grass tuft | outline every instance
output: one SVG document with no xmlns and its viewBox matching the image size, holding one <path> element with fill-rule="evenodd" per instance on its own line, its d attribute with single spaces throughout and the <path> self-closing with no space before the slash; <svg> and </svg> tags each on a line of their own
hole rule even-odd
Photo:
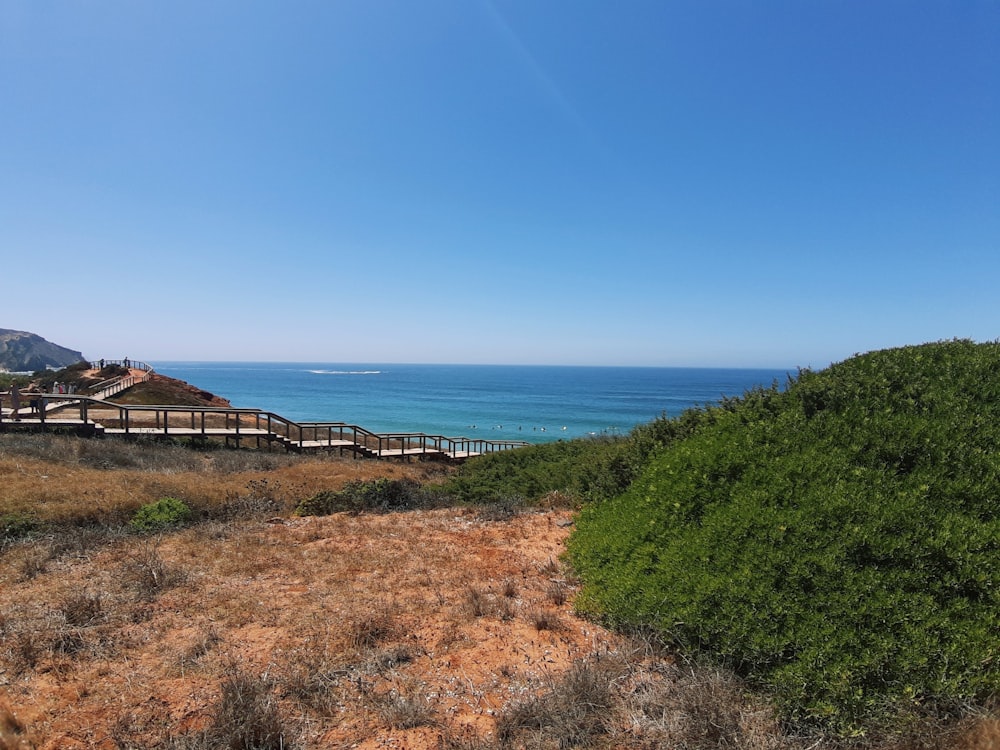
<svg viewBox="0 0 1000 750">
<path fill-rule="evenodd" d="M 101 597 L 87 592 L 71 593 L 61 601 L 57 608 L 64 618 L 68 625 L 81 627 L 93 625 L 102 620 L 104 616 Z"/>
<path fill-rule="evenodd" d="M 390 728 L 400 730 L 433 725 L 435 722 L 431 705 L 422 693 L 418 686 L 411 686 L 407 689 L 402 691 L 394 689 L 387 694 L 374 699 L 377 711 L 380 717 Z"/>
<path fill-rule="evenodd" d="M 555 742 L 555 747 L 590 747 L 598 739 L 608 735 L 609 729 L 606 719 L 613 703 L 612 684 L 624 671 L 623 665 L 613 660 L 588 659 L 576 662 L 561 678 L 551 681 L 544 694 L 513 704 L 497 718 L 496 735 L 501 747 L 521 746 L 528 739 Z"/>
<path fill-rule="evenodd" d="M 391 605 L 384 603 L 378 603 L 372 609 L 361 614 L 347 626 L 348 642 L 356 649 L 374 649 L 383 642 L 395 636 L 399 630 L 394 609 Z"/>
<path fill-rule="evenodd" d="M 154 598 L 164 591 L 182 583 L 186 578 L 183 571 L 167 564 L 161 556 L 155 545 L 146 543 L 137 548 L 123 566 L 123 580 L 132 587 L 139 599 L 149 600 Z"/>
<path fill-rule="evenodd" d="M 168 739 L 166 745 L 169 750 L 215 750 L 221 748 L 229 750 L 289 750 L 296 747 L 292 734 L 280 711 L 274 692 L 274 684 L 268 676 L 255 677 L 244 671 L 236 665 L 230 665 L 221 684 L 221 695 L 213 710 L 210 724 L 205 730 L 189 733 Z"/>
</svg>

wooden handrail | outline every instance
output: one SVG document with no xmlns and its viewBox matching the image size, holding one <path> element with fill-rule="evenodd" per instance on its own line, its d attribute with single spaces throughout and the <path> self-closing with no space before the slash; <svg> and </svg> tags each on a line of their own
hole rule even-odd
<svg viewBox="0 0 1000 750">
<path fill-rule="evenodd" d="M 132 405 L 115 403 L 98 397 L 75 394 L 57 396 L 60 410 L 78 408 L 82 424 L 97 425 L 89 411 L 96 408 L 117 410 L 119 427 L 126 435 L 145 434 L 151 429 L 163 435 L 196 433 L 205 436 L 221 432 L 207 425 L 210 414 L 222 417 L 225 426 L 223 434 L 239 440 L 244 437 L 258 437 L 269 440 L 281 440 L 299 449 L 306 447 L 345 447 L 347 441 L 358 451 L 378 454 L 432 454 L 483 453 L 524 447 L 531 444 L 526 441 L 474 439 L 415 432 L 375 433 L 359 425 L 342 422 L 321 421 L 315 422 L 295 422 L 276 413 L 256 408 L 165 405 Z M 171 415 L 188 414 L 190 427 L 183 428 L 171 423 Z M 147 421 L 156 425 L 151 428 L 140 423 L 142 414 L 152 415 Z M 46 421 L 45 411 L 42 407 L 38 421 L 44 429 Z M 37 394 L 42 402 L 52 399 L 53 394 Z"/>
</svg>

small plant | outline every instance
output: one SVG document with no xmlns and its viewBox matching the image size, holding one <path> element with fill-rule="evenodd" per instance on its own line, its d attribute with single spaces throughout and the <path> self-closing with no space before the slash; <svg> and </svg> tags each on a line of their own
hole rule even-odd
<svg viewBox="0 0 1000 750">
<path fill-rule="evenodd" d="M 170 528 L 179 526 L 186 522 L 191 516 L 191 510 L 183 501 L 170 497 L 166 497 L 143 506 L 133 515 L 129 525 L 136 531 L 142 533 L 147 533 L 163 531 Z"/>
<path fill-rule="evenodd" d="M 384 641 L 396 634 L 398 627 L 393 613 L 388 605 L 380 605 L 372 610 L 363 614 L 348 626 L 348 635 L 351 645 L 358 649 L 369 649 L 374 648 Z"/>
<path fill-rule="evenodd" d="M 214 626 L 211 626 L 201 632 L 199 636 L 184 652 L 179 660 L 181 668 L 188 668 L 197 666 L 199 662 L 223 640 L 222 636 Z"/>
<path fill-rule="evenodd" d="M 24 539 L 28 537 L 37 530 L 38 524 L 36 520 L 25 514 L 14 512 L 0 515 L 0 548 L 7 543 Z"/>
<path fill-rule="evenodd" d="M 316 649 L 309 645 L 292 653 L 281 680 L 282 695 L 292 698 L 322 715 L 332 715 L 336 709 L 338 692 L 341 684 L 351 673 L 351 669 L 332 659 L 325 649 Z"/>
<path fill-rule="evenodd" d="M 274 685 L 267 676 L 257 678 L 245 672 L 235 665 L 230 665 L 221 685 L 221 695 L 213 710 L 211 722 L 205 729 L 176 736 L 170 736 L 162 746 L 170 750 L 215 750 L 220 747 L 232 750 L 289 750 L 297 746 L 290 737 L 291 732 L 281 714 L 273 691 Z"/>
<path fill-rule="evenodd" d="M 563 581 L 558 579 L 550 581 L 546 591 L 546 596 L 550 602 L 557 606 L 561 606 L 565 604 L 568 598 L 568 585 Z"/>
<path fill-rule="evenodd" d="M 103 610 L 100 595 L 93 595 L 85 592 L 68 595 L 60 604 L 58 609 L 68 625 L 80 627 L 95 624 L 103 617 Z"/>
<path fill-rule="evenodd" d="M 414 688 L 404 691 L 391 690 L 389 694 L 376 699 L 376 708 L 383 721 L 390 727 L 397 730 L 414 728 L 428 725 L 433 723 L 431 707 L 426 699 L 421 695 L 419 690 Z"/>
<path fill-rule="evenodd" d="M 19 675 L 34 669 L 38 664 L 46 651 L 46 647 L 41 641 L 41 634 L 32 629 L 22 629 L 12 633 L 5 633 L 3 641 L 6 645 L 4 655 L 14 675 Z"/>
<path fill-rule="evenodd" d="M 233 748 L 252 748 L 256 750 L 283 750 L 289 747 L 286 737 L 288 733 L 274 697 L 270 680 L 265 677 L 256 678 L 236 668 L 231 668 L 221 687 L 221 699 L 215 710 L 212 732 L 220 742 L 219 746 Z"/>
<path fill-rule="evenodd" d="M 539 566 L 539 572 L 544 575 L 551 576 L 559 574 L 560 570 L 560 566 L 558 562 L 550 556 L 547 561 L 547 562 Z"/>
<path fill-rule="evenodd" d="M 505 622 L 507 622 L 514 619 L 517 613 L 517 605 L 515 599 L 504 597 L 499 599 L 495 602 L 494 613 L 497 618 Z"/>
<path fill-rule="evenodd" d="M 557 612 L 544 607 L 539 606 L 531 609 L 527 614 L 528 619 L 537 631 L 556 631 L 562 629 L 564 625 Z"/>
<path fill-rule="evenodd" d="M 282 503 L 280 499 L 280 493 L 281 487 L 279 482 L 270 482 L 266 479 L 254 479 L 247 483 L 245 493 L 229 492 L 223 505 L 209 515 L 222 520 L 232 520 L 238 518 L 248 518 L 272 515 L 282 510 Z"/>
<path fill-rule="evenodd" d="M 764 702 L 759 695 L 755 695 L 734 675 L 725 671 L 691 664 L 681 665 L 674 664 L 660 670 L 660 674 L 641 673 L 634 676 L 636 688 L 627 696 L 627 705 L 622 707 L 629 717 L 629 726 L 641 728 L 643 735 L 665 747 L 682 747 L 697 750 L 725 747 L 745 747 L 752 737 L 769 737 L 773 743 L 781 734 L 773 708 Z"/>
<path fill-rule="evenodd" d="M 492 613 L 495 608 L 491 597 L 487 592 L 477 587 L 469 586 L 465 592 L 465 600 L 466 610 L 472 618 L 477 618 L 486 616 Z"/>
<path fill-rule="evenodd" d="M 414 657 L 408 647 L 402 644 L 397 644 L 375 651 L 367 661 L 364 669 L 375 674 L 383 674 L 413 661 Z"/>
<path fill-rule="evenodd" d="M 510 521 L 519 515 L 527 504 L 521 496 L 508 496 L 493 500 L 477 506 L 477 515 L 481 521 L 498 523 Z"/>
<path fill-rule="evenodd" d="M 71 656 L 81 654 L 87 647 L 87 641 L 80 629 L 71 627 L 59 628 L 54 634 L 50 646 L 52 652 Z"/>
<path fill-rule="evenodd" d="M 521 742 L 530 738 L 539 747 L 591 747 L 609 734 L 606 719 L 613 704 L 612 684 L 625 671 L 621 664 L 608 660 L 589 659 L 576 662 L 560 679 L 552 681 L 544 694 L 509 706 L 498 718 L 496 733 L 501 747 L 522 746 Z M 554 744 L 544 743 L 545 738 Z"/>
<path fill-rule="evenodd" d="M 185 579 L 183 572 L 168 566 L 154 545 L 146 545 L 139 549 L 125 565 L 124 570 L 124 580 L 134 588 L 140 599 L 152 599 L 161 592 L 178 584 Z"/>
<path fill-rule="evenodd" d="M 503 581 L 502 588 L 502 595 L 507 598 L 516 598 L 518 595 L 518 585 L 516 580 L 512 578 L 508 578 Z"/>
<path fill-rule="evenodd" d="M 20 565 L 21 581 L 29 581 L 46 572 L 48 561 L 47 555 L 36 553 L 30 553 L 23 558 Z"/>
</svg>

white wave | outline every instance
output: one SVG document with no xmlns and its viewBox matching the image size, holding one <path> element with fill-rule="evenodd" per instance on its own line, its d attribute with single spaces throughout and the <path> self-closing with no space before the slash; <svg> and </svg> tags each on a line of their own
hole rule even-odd
<svg viewBox="0 0 1000 750">
<path fill-rule="evenodd" d="M 352 371 L 332 370 L 309 370 L 307 371 L 313 374 L 330 375 L 374 375 L 381 374 L 381 371 L 377 370 Z"/>
</svg>

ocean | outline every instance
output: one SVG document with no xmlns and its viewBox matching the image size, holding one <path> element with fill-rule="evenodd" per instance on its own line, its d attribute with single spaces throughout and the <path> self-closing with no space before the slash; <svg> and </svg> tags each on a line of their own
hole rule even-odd
<svg viewBox="0 0 1000 750">
<path fill-rule="evenodd" d="M 191 362 L 150 362 L 156 371 L 228 399 L 234 407 L 259 408 L 295 421 L 338 421 L 358 425 L 374 432 L 420 432 L 431 434 L 540 442 L 605 434 L 625 434 L 638 424 L 651 421 L 662 414 L 674 417 L 689 407 L 716 402 L 723 396 L 738 396 L 755 386 L 785 385 L 792 370 L 690 368 L 320 363 Z"/>
</svg>

